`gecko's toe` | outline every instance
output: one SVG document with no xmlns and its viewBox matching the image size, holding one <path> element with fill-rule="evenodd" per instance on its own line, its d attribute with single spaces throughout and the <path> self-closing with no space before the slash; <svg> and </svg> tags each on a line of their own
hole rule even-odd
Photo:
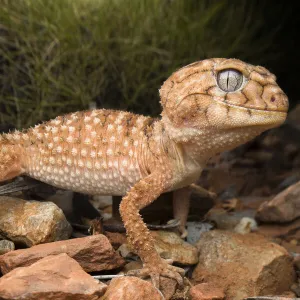
<svg viewBox="0 0 300 300">
<path fill-rule="evenodd" d="M 151 272 L 149 268 L 145 267 L 141 269 L 132 270 L 127 272 L 126 274 L 127 276 L 144 277 L 150 276 L 150 274 Z"/>
<path fill-rule="evenodd" d="M 171 268 L 164 269 L 163 271 L 160 275 L 164 277 L 167 277 L 176 280 L 180 288 L 181 287 L 183 286 L 183 278 L 179 272 L 176 270 L 180 268 L 173 267 Z M 175 270 L 173 268 L 174 268 L 177 268 Z M 171 267 L 173 266 L 168 266 Z"/>
<path fill-rule="evenodd" d="M 159 276 L 160 277 L 158 273 L 151 273 L 149 274 L 153 285 L 155 285 L 153 286 L 159 290 L 160 284 Z"/>
<path fill-rule="evenodd" d="M 178 273 L 182 276 L 184 276 L 186 271 L 183 269 L 179 267 L 173 266 L 169 266 L 169 267 L 173 272 L 177 272 Z"/>
<path fill-rule="evenodd" d="M 136 270 L 132 270 L 127 273 L 127 275 L 131 276 L 142 277 L 140 278 L 150 277 L 154 286 L 159 289 L 160 276 L 167 277 L 176 280 L 179 286 L 182 287 L 183 285 L 183 277 L 185 273 L 185 270 L 181 268 L 167 264 L 173 262 L 170 260 L 165 261 L 163 260 L 161 264 L 156 265 L 152 266 L 152 265 L 148 266 L 146 265 L 141 269 Z"/>
<path fill-rule="evenodd" d="M 184 227 L 180 227 L 178 228 L 180 233 L 180 237 L 183 239 L 184 239 L 188 236 L 188 232 L 186 228 L 183 226 Z"/>
</svg>

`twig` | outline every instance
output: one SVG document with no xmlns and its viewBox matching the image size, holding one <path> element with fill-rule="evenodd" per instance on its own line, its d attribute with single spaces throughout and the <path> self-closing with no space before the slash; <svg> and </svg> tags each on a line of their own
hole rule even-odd
<svg viewBox="0 0 300 300">
<path fill-rule="evenodd" d="M 107 280 L 115 278 L 117 278 L 126 276 L 125 274 L 123 275 L 97 275 L 91 276 L 95 279 L 100 280 Z"/>
</svg>

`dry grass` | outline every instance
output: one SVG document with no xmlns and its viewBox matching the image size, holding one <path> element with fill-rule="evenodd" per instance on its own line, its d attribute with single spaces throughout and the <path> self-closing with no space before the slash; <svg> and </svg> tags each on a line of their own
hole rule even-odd
<svg viewBox="0 0 300 300">
<path fill-rule="evenodd" d="M 96 103 L 100 107 L 107 107 L 131 110 L 137 112 L 154 115 L 159 113 L 158 90 L 164 79 L 179 66 L 209 57 L 236 57 L 255 63 L 264 63 L 272 57 L 272 39 L 277 29 L 261 36 L 264 19 L 262 2 L 250 1 L 233 1 L 151 0 L 0 0 L 0 123 L 10 123 L 19 128 L 29 126 L 42 120 L 48 119 L 62 113 L 88 108 L 91 103 Z"/>
</svg>

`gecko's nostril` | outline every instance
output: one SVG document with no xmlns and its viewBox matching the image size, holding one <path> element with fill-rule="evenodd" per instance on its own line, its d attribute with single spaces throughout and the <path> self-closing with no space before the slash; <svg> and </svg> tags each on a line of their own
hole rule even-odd
<svg viewBox="0 0 300 300">
<path fill-rule="evenodd" d="M 277 101 L 276 100 L 275 96 L 272 96 L 270 101 L 273 102 Z"/>
</svg>

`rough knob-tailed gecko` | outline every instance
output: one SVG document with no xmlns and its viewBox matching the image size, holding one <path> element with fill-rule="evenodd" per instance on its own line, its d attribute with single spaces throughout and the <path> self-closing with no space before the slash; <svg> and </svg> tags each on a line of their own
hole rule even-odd
<svg viewBox="0 0 300 300">
<path fill-rule="evenodd" d="M 217 153 L 231 149 L 250 140 L 264 131 L 283 123 L 287 115 L 288 103 L 287 97 L 277 84 L 275 76 L 263 67 L 250 65 L 236 59 L 215 58 L 193 63 L 178 70 L 166 80 L 160 90 L 160 95 L 162 108 L 161 118 L 156 119 L 126 112 L 101 109 L 74 113 L 59 117 L 29 129 L 2 135 L 0 139 L 0 181 L 5 181 L 19 175 L 24 174 L 58 187 L 92 195 L 124 195 L 120 205 L 120 211 L 127 233 L 129 243 L 140 257 L 143 263 L 143 268 L 130 273 L 137 276 L 150 276 L 155 286 L 159 286 L 159 276 L 174 278 L 182 285 L 183 270 L 169 264 L 159 256 L 154 247 L 153 239 L 139 213 L 141 209 L 151 203 L 161 194 L 168 191 L 175 191 L 175 199 L 180 208 L 180 199 L 187 193 L 189 185 L 197 180 L 208 159 Z"/>
</svg>

